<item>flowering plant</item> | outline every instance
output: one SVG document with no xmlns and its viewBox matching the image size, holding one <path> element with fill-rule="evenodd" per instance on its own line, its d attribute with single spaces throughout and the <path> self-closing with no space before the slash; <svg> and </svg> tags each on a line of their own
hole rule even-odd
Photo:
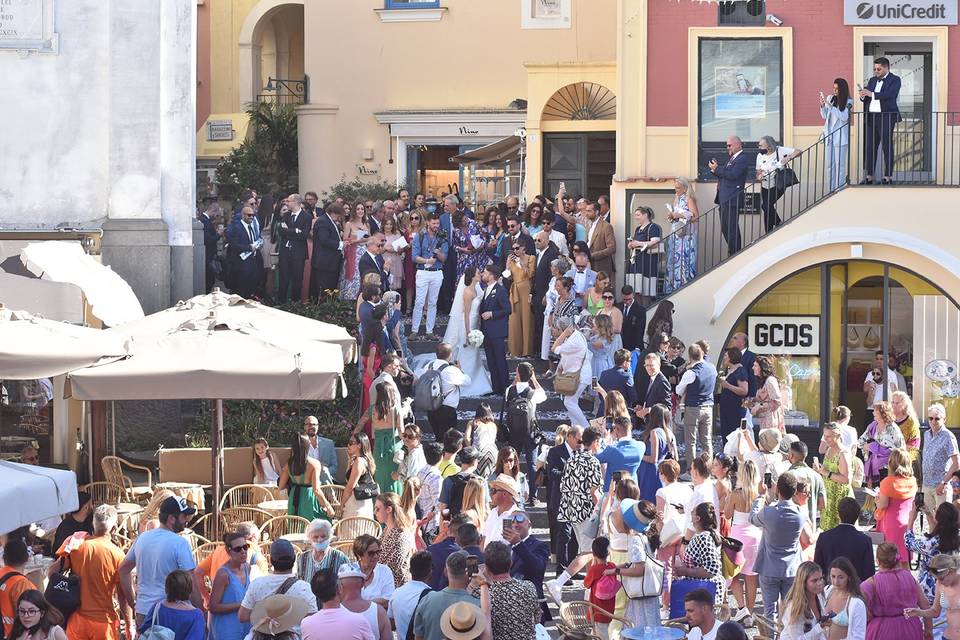
<svg viewBox="0 0 960 640">
<path fill-rule="evenodd" d="M 470 346 L 477 347 L 482 346 L 484 339 L 484 335 L 481 331 L 477 329 L 472 329 L 468 334 L 467 338 L 467 342 Z"/>
</svg>

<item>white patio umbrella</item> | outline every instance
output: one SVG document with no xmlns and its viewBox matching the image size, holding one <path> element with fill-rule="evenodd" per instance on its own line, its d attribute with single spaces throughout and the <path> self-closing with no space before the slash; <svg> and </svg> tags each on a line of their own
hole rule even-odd
<svg viewBox="0 0 960 640">
<path fill-rule="evenodd" d="M 3 507 L 0 511 L 0 533 L 8 533 L 20 527 L 48 518 L 76 511 L 78 507 L 78 493 L 76 477 L 73 471 L 69 471 L 4 461 L 0 461 L 0 503 Z"/>
<path fill-rule="evenodd" d="M 108 334 L 104 331 L 38 317 L 23 311 L 7 309 L 0 303 L 0 379 L 32 379 L 52 377 L 105 360 L 111 360 L 128 354 L 123 336 Z"/>
<path fill-rule="evenodd" d="M 356 359 L 356 339 L 343 327 L 275 309 L 255 301 L 245 299 L 237 295 L 223 293 L 216 288 L 212 293 L 193 297 L 165 310 L 110 328 L 109 332 L 128 337 L 139 338 L 164 334 L 192 320 L 204 320 L 214 311 L 219 322 L 234 326 L 245 325 L 275 335 L 287 335 L 302 340 L 339 345 L 343 353 L 343 361 L 346 365 Z"/>
<path fill-rule="evenodd" d="M 132 339 L 130 356 L 122 360 L 74 371 L 67 376 L 65 394 L 83 400 L 153 399 L 180 399 L 195 398 L 216 400 L 212 440 L 214 512 L 218 510 L 222 463 L 222 399 L 334 399 L 339 387 L 346 393 L 342 380 L 343 360 L 341 346 L 302 339 L 300 336 L 278 335 L 260 331 L 242 323 L 221 321 L 216 310 L 208 318 L 187 321 L 175 330 L 159 337 Z"/>
</svg>

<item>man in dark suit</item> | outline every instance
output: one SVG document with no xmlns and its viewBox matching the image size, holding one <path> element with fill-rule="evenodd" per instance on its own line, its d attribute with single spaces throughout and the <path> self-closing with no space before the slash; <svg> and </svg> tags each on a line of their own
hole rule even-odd
<svg viewBox="0 0 960 640">
<path fill-rule="evenodd" d="M 557 566 L 557 575 L 561 574 L 569 562 L 577 556 L 578 548 L 571 523 L 557 521 L 556 517 L 559 510 L 561 497 L 560 483 L 566 463 L 577 449 L 581 448 L 582 427 L 574 426 L 569 432 L 564 442 L 549 449 L 545 465 L 545 470 L 547 494 L 547 509 L 548 523 L 551 545 L 551 551 L 556 554 Z"/>
<path fill-rule="evenodd" d="M 388 276 L 384 268 L 384 263 L 383 252 L 385 244 L 385 236 L 379 232 L 371 236 L 367 246 L 367 253 L 360 258 L 358 265 L 361 283 L 368 273 L 377 273 L 380 277 L 381 281 L 380 285 L 381 295 L 386 289 Z"/>
<path fill-rule="evenodd" d="M 521 511 L 512 513 L 513 523 L 511 529 L 504 531 L 503 536 L 506 543 L 512 547 L 512 561 L 510 569 L 510 575 L 518 580 L 528 580 L 535 586 L 542 610 L 541 623 L 552 619 L 543 592 L 543 579 L 550 555 L 550 549 L 548 544 L 530 535 L 531 523 L 529 515 Z"/>
<path fill-rule="evenodd" d="M 714 203 L 720 205 L 721 223 L 721 232 L 727 243 L 728 255 L 733 255 L 741 249 L 738 214 L 745 202 L 744 189 L 746 180 L 753 162 L 743 151 L 742 140 L 736 136 L 731 136 L 726 143 L 729 161 L 721 167 L 716 159 L 711 159 L 708 165 L 710 169 L 718 178 L 718 188 Z"/>
<path fill-rule="evenodd" d="M 635 299 L 635 293 L 631 285 L 624 285 L 621 290 L 622 301 L 619 306 L 623 316 L 621 335 L 624 348 L 631 351 L 644 348 L 644 334 L 646 327 L 646 310 Z"/>
<path fill-rule="evenodd" d="M 322 298 L 326 296 L 324 292 L 338 289 L 340 271 L 343 264 L 343 243 L 340 222 L 344 215 L 344 210 L 341 204 L 332 203 L 319 213 L 313 229 L 313 250 L 311 258 L 312 277 L 316 284 L 315 291 Z"/>
<path fill-rule="evenodd" d="M 484 348 L 490 373 L 493 392 L 502 396 L 510 382 L 507 366 L 506 351 L 506 341 L 508 334 L 508 323 L 512 308 L 506 289 L 498 283 L 499 269 L 491 263 L 487 266 L 482 275 L 485 290 L 479 307 L 480 319 L 480 328 L 484 335 Z"/>
<path fill-rule="evenodd" d="M 598 378 L 598 393 L 601 399 L 599 404 L 598 415 L 604 415 L 606 394 L 613 391 L 618 391 L 623 395 L 627 407 L 635 406 L 638 400 L 633 378 L 630 372 L 631 352 L 625 349 L 618 349 L 613 356 L 614 367 L 603 371 Z"/>
<path fill-rule="evenodd" d="M 220 206 L 216 201 L 211 201 L 205 211 L 200 214 L 199 219 L 203 227 L 204 244 L 205 252 L 205 289 L 208 294 L 211 291 L 215 283 L 215 275 L 213 267 L 213 262 L 217 254 L 217 247 L 220 234 L 215 225 L 215 219 L 222 216 L 222 210 Z"/>
<path fill-rule="evenodd" d="M 846 497 L 839 500 L 838 507 L 840 524 L 832 529 L 821 533 L 816 542 L 814 560 L 826 574 L 830 571 L 830 566 L 835 559 L 842 556 L 850 560 L 861 580 L 865 580 L 875 574 L 875 564 L 872 541 L 869 536 L 857 529 L 855 525 L 861 514 L 860 506 L 854 498 Z"/>
<path fill-rule="evenodd" d="M 890 72 L 890 60 L 884 56 L 874 60 L 874 76 L 867 82 L 867 87 L 859 90 L 859 98 L 863 102 L 864 118 L 864 156 L 865 184 L 874 184 L 878 144 L 883 154 L 883 185 L 892 183 L 893 163 L 893 132 L 896 124 L 902 120 L 897 103 L 898 96 L 901 88 L 901 79 Z"/>
<path fill-rule="evenodd" d="M 534 323 L 534 350 L 538 357 L 541 352 L 543 325 L 543 318 L 545 310 L 545 299 L 552 276 L 550 263 L 560 255 L 557 246 L 549 240 L 549 234 L 545 231 L 540 231 L 533 240 L 537 251 L 533 284 L 531 296 L 531 301 Z"/>
<path fill-rule="evenodd" d="M 644 356 L 644 366 L 648 380 L 647 387 L 638 389 L 638 398 L 641 402 L 641 406 L 636 411 L 637 417 L 645 420 L 652 407 L 657 404 L 671 405 L 671 385 L 661 370 L 661 358 L 659 354 L 651 353 Z"/>
<path fill-rule="evenodd" d="M 510 215 L 507 219 L 507 232 L 510 238 L 504 242 L 516 244 L 518 242 L 524 245 L 527 255 L 536 255 L 536 248 L 532 237 L 524 232 L 519 218 L 515 215 Z M 506 269 L 506 261 L 510 254 L 510 251 L 504 251 L 500 259 L 499 268 L 501 272 Z"/>
<path fill-rule="evenodd" d="M 756 395 L 757 389 L 757 380 L 753 370 L 753 366 L 756 361 L 756 354 L 749 350 L 748 346 L 748 336 L 744 333 L 735 333 L 732 339 L 732 346 L 741 350 L 741 365 L 746 372 L 748 385 L 748 389 L 747 398 L 752 398 Z"/>
<path fill-rule="evenodd" d="M 260 290 L 263 268 L 262 258 L 259 250 L 263 243 L 255 218 L 253 207 L 245 206 L 241 210 L 241 217 L 232 222 L 226 233 L 228 244 L 228 256 L 231 266 L 234 293 L 246 298 L 250 298 Z"/>
<path fill-rule="evenodd" d="M 292 299 L 297 300 L 301 297 L 305 262 L 307 257 L 307 243 L 312 223 L 312 216 L 303 209 L 303 202 L 300 194 L 295 193 L 289 195 L 285 202 L 289 210 L 282 216 L 278 231 L 280 237 L 278 242 L 279 254 L 279 290 L 277 296 L 280 305 L 286 302 L 289 294 Z"/>
</svg>

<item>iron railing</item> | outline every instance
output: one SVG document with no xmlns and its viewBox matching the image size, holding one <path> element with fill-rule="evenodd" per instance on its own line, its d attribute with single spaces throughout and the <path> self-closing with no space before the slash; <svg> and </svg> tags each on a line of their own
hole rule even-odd
<svg viewBox="0 0 960 640">
<path fill-rule="evenodd" d="M 765 216 L 764 205 L 771 193 L 764 186 L 777 183 L 756 179 L 754 168 L 755 157 L 751 157 L 747 185 L 739 199 L 716 206 L 700 214 L 695 222 L 670 230 L 667 222 L 661 225 L 664 232 L 659 251 L 651 254 L 646 275 L 639 273 L 632 250 L 627 250 L 625 270 L 626 282 L 641 292 L 641 276 L 656 277 L 656 299 L 668 295 L 719 266 L 733 255 L 729 250 L 727 238 L 735 229 L 740 238 L 740 251 L 756 243 L 840 190 L 862 182 L 866 175 L 865 166 L 868 156 L 866 140 L 882 122 L 870 114 L 852 113 L 848 124 L 831 132 L 787 163 L 799 180 L 796 185 L 787 188 L 775 199 L 776 218 Z M 960 112 L 934 112 L 920 115 L 903 114 L 903 120 L 892 125 L 893 185 L 941 186 L 960 187 Z M 878 153 L 876 176 L 877 183 L 883 178 L 882 153 Z M 631 215 L 627 237 L 632 238 L 634 223 Z M 695 251 L 695 258 L 683 258 L 679 253 Z"/>
<path fill-rule="evenodd" d="M 266 93 L 257 94 L 257 102 L 270 102 L 280 104 L 307 104 L 309 101 L 309 78 L 305 76 L 303 79 L 282 79 L 269 77 L 267 86 L 263 89 Z"/>
</svg>

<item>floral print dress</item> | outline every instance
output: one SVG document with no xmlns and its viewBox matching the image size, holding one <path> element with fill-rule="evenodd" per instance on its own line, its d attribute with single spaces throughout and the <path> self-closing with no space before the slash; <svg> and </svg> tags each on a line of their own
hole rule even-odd
<svg viewBox="0 0 960 640">
<path fill-rule="evenodd" d="M 939 536 L 916 535 L 913 531 L 907 530 L 904 540 L 907 550 L 919 554 L 919 564 L 918 581 L 929 602 L 933 602 L 936 586 L 936 578 L 929 570 L 929 563 L 932 558 L 940 553 L 939 546 L 940 541 Z"/>
<path fill-rule="evenodd" d="M 671 237 L 667 244 L 667 261 L 665 287 L 667 294 L 679 288 L 696 276 L 697 266 L 697 226 L 696 222 L 691 221 L 692 215 L 688 205 L 688 194 L 682 194 L 677 197 L 677 202 L 674 211 L 684 215 L 684 221 L 675 221 L 671 223 Z"/>
<path fill-rule="evenodd" d="M 479 236 L 482 240 L 481 249 L 473 253 L 467 253 L 457 252 L 456 258 L 457 262 L 457 281 L 462 280 L 465 270 L 473 265 L 479 273 L 485 268 L 490 259 L 487 251 L 482 248 L 486 246 L 488 239 L 482 227 L 472 220 L 468 220 L 466 233 L 460 229 L 453 229 L 453 243 L 456 248 L 473 247 L 471 236 Z"/>
</svg>

